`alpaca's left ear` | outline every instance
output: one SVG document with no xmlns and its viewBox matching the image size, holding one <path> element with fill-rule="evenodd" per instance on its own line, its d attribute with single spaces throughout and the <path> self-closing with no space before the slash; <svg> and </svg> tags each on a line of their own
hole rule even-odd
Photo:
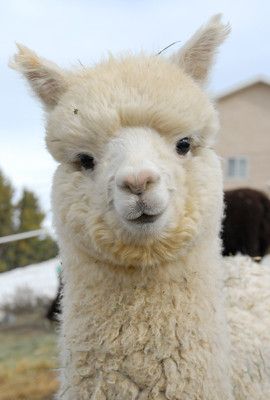
<svg viewBox="0 0 270 400">
<path fill-rule="evenodd" d="M 22 73 L 30 84 L 34 92 L 48 108 L 54 107 L 57 103 L 61 95 L 66 91 L 67 87 L 66 73 L 55 64 L 45 59 L 38 57 L 36 53 L 24 46 L 17 44 L 18 52 L 10 62 L 9 65 L 12 68 L 17 70 Z"/>
<path fill-rule="evenodd" d="M 226 38 L 230 31 L 230 25 L 224 25 L 221 21 L 221 13 L 212 17 L 207 24 L 199 29 L 184 46 L 180 51 L 174 54 L 171 58 L 172 61 L 177 64 L 196 81 L 202 84 L 207 80 L 209 72 L 214 61 L 218 48 Z"/>
</svg>

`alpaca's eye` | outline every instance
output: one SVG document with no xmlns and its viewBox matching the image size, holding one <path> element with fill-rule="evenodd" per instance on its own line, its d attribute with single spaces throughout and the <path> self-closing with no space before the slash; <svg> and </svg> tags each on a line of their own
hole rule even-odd
<svg viewBox="0 0 270 400">
<path fill-rule="evenodd" d="M 81 167 L 87 170 L 92 169 L 94 169 L 95 164 L 94 157 L 90 155 L 84 153 L 77 155 L 78 162 Z"/>
<path fill-rule="evenodd" d="M 176 149 L 177 153 L 181 155 L 185 155 L 190 149 L 191 143 L 191 139 L 189 137 L 185 137 L 181 139 L 176 143 Z"/>
</svg>

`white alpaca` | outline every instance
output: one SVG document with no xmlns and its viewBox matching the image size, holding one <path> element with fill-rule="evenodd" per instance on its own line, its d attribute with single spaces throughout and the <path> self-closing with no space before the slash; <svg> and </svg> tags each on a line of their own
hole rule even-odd
<svg viewBox="0 0 270 400">
<path fill-rule="evenodd" d="M 211 147 L 219 126 L 215 109 L 202 89 L 218 47 L 228 33 L 228 27 L 222 25 L 219 17 L 213 17 L 170 61 L 158 56 L 130 56 L 118 59 L 112 57 L 95 67 L 66 72 L 21 45 L 12 65 L 23 73 L 45 105 L 47 113 L 47 148 L 60 164 L 54 176 L 52 200 L 55 224 L 58 233 L 64 272 L 63 312 L 60 343 L 62 364 L 61 387 L 57 398 L 67 400 L 227 400 L 270 400 L 269 346 L 270 332 L 269 307 L 270 303 L 265 271 L 252 264 L 248 269 L 249 276 L 257 275 L 246 304 L 241 303 L 245 285 L 238 258 L 229 260 L 231 275 L 225 277 L 228 288 L 224 296 L 219 234 L 223 207 L 220 161 Z"/>
</svg>

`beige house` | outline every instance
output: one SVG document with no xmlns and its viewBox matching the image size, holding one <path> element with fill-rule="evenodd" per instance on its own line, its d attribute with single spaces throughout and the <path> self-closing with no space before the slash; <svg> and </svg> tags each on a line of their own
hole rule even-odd
<svg viewBox="0 0 270 400">
<path fill-rule="evenodd" d="M 270 194 L 270 80 L 262 77 L 257 78 L 242 85 L 234 88 L 217 96 L 217 105 L 220 115 L 221 128 L 218 142 L 216 146 L 217 151 L 221 156 L 223 161 L 224 179 L 225 189 L 240 187 L 250 187 L 260 189 Z"/>
</svg>

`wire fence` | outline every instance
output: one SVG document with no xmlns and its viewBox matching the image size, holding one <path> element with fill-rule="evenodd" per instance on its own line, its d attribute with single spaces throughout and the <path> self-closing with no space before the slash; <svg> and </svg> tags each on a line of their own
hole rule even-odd
<svg viewBox="0 0 270 400">
<path fill-rule="evenodd" d="M 45 236 L 50 233 L 49 232 L 47 229 L 43 228 L 43 229 L 34 230 L 10 235 L 2 237 L 0 237 L 0 244 L 3 244 L 11 242 L 17 241 L 34 237 L 43 236 Z"/>
</svg>

